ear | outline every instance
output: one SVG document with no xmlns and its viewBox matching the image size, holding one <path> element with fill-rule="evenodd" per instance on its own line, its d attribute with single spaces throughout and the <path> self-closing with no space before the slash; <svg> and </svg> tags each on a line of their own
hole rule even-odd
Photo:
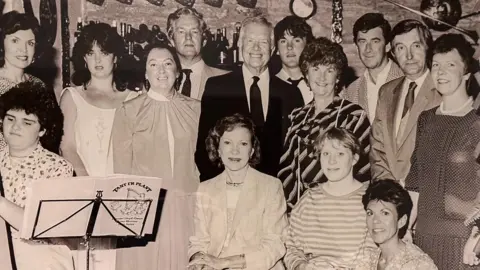
<svg viewBox="0 0 480 270">
<path fill-rule="evenodd" d="M 391 47 L 390 43 L 387 43 L 385 49 L 386 53 L 390 52 L 391 48 Z"/>
<path fill-rule="evenodd" d="M 353 157 L 353 163 L 352 161 L 353 164 L 351 165 L 356 165 L 359 159 L 359 155 L 357 154 L 356 153 Z"/>
<path fill-rule="evenodd" d="M 401 228 L 402 228 L 407 225 L 406 222 L 407 224 L 407 219 L 408 219 L 406 214 L 404 215 L 399 219 L 397 223 L 398 225 L 399 230 Z"/>
<path fill-rule="evenodd" d="M 464 81 L 466 81 L 470 78 L 471 74 L 472 73 L 466 73 L 468 74 L 464 74 L 463 77 Z"/>
<path fill-rule="evenodd" d="M 254 148 L 251 149 L 250 157 L 251 159 L 255 151 Z"/>
<path fill-rule="evenodd" d="M 117 58 L 118 57 L 114 56 L 113 61 L 114 64 L 118 63 L 117 62 Z"/>
<path fill-rule="evenodd" d="M 39 131 L 39 137 L 45 136 L 43 135 L 47 132 L 45 131 L 47 130 L 43 129 Z"/>
</svg>

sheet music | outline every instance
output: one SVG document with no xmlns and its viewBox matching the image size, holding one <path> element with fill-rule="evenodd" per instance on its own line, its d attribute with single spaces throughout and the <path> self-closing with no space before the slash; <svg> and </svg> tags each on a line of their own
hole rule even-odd
<svg viewBox="0 0 480 270">
<path fill-rule="evenodd" d="M 162 184 L 162 178 L 126 175 L 114 175 L 105 177 L 75 177 L 51 179 L 36 181 L 27 191 L 27 199 L 23 224 L 21 232 L 21 238 L 30 239 L 34 236 L 39 238 L 58 237 L 84 237 L 93 207 L 93 201 L 100 192 L 102 199 L 92 236 L 130 236 L 151 234 L 157 210 L 158 199 Z"/>
</svg>

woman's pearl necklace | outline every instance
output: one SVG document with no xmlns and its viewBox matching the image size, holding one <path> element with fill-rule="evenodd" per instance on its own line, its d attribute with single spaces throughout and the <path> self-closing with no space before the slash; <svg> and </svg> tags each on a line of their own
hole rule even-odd
<svg viewBox="0 0 480 270">
<path fill-rule="evenodd" d="M 461 106 L 455 109 L 451 110 L 446 110 L 442 108 L 444 108 L 444 104 L 443 102 L 440 104 L 439 109 L 440 113 L 444 115 L 453 115 L 464 110 L 466 107 L 472 104 L 473 104 L 473 98 L 471 97 L 469 97 L 467 101 Z"/>
</svg>

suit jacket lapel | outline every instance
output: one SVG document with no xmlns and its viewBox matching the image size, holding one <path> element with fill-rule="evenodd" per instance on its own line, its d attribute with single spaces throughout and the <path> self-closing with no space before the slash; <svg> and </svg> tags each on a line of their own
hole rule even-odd
<svg viewBox="0 0 480 270">
<path fill-rule="evenodd" d="M 257 188 L 256 190 L 257 182 L 257 178 L 253 169 L 249 168 L 246 174 L 244 182 L 244 186 L 243 186 L 238 200 L 237 205 L 232 224 L 232 236 L 240 222 L 249 212 L 255 205 L 257 202 Z"/>
<path fill-rule="evenodd" d="M 390 108 L 387 108 L 387 118 L 386 116 L 387 124 L 387 128 L 389 135 L 388 137 L 391 138 L 390 144 L 394 150 L 395 152 L 396 147 L 394 147 L 396 144 L 396 139 L 395 141 L 396 135 L 395 124 L 397 111 L 399 110 L 399 102 L 402 91 L 403 83 L 404 85 L 405 78 L 403 78 L 395 88 L 393 92 Z"/>
<path fill-rule="evenodd" d="M 228 224 L 227 223 L 227 217 L 226 186 L 226 180 L 225 182 L 226 176 L 224 171 L 215 179 L 216 183 L 215 184 L 215 192 L 212 196 L 212 201 L 215 205 L 212 207 L 219 209 L 219 214 L 214 218 L 218 219 L 221 224 L 209 224 L 212 226 L 217 226 L 216 230 L 218 230 L 216 234 L 221 244 L 217 246 L 216 254 L 214 255 L 219 256 L 225 242 L 226 241 Z"/>
<path fill-rule="evenodd" d="M 205 64 L 202 73 L 201 78 L 199 91 L 197 99 L 200 100 L 202 99 L 203 93 L 205 89 L 205 85 L 208 78 L 213 76 L 213 73 L 210 67 Z"/>
<path fill-rule="evenodd" d="M 359 105 L 368 113 L 369 112 L 368 103 L 368 94 L 367 83 L 364 75 L 362 75 L 361 80 L 359 85 L 359 89 L 358 94 L 359 95 L 358 100 Z M 369 120 L 372 121 L 373 121 L 373 119 Z"/>
</svg>

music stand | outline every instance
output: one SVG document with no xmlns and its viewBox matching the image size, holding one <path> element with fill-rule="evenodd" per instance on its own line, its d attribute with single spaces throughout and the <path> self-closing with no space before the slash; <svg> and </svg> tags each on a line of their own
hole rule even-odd
<svg viewBox="0 0 480 270">
<path fill-rule="evenodd" d="M 154 178 L 131 176 L 115 176 L 113 183 L 108 183 L 104 180 L 112 181 L 112 177 L 102 178 L 89 178 L 90 182 L 80 191 L 75 191 L 75 186 L 82 186 L 82 180 L 78 178 L 70 183 L 64 179 L 46 180 L 34 184 L 28 192 L 35 195 L 33 199 L 27 200 L 26 215 L 22 230 L 22 237 L 35 240 L 50 238 L 67 238 L 82 237 L 86 250 L 86 269 L 89 270 L 90 264 L 90 254 L 92 249 L 90 241 L 92 237 L 130 237 L 141 238 L 152 233 L 152 227 L 147 220 L 155 220 L 157 204 L 153 204 L 160 196 L 160 184 L 155 182 L 160 178 Z M 61 185 L 74 185 L 73 191 L 68 191 L 69 195 L 65 196 L 57 195 L 62 191 L 50 192 L 45 187 L 54 183 Z M 92 186 L 96 193 L 95 198 L 89 198 L 85 195 Z M 127 192 L 127 197 L 121 194 L 124 187 Z M 71 196 L 74 199 L 65 199 Z M 88 194 L 94 194 L 91 190 Z M 143 194 L 139 190 L 145 191 Z"/>
</svg>

